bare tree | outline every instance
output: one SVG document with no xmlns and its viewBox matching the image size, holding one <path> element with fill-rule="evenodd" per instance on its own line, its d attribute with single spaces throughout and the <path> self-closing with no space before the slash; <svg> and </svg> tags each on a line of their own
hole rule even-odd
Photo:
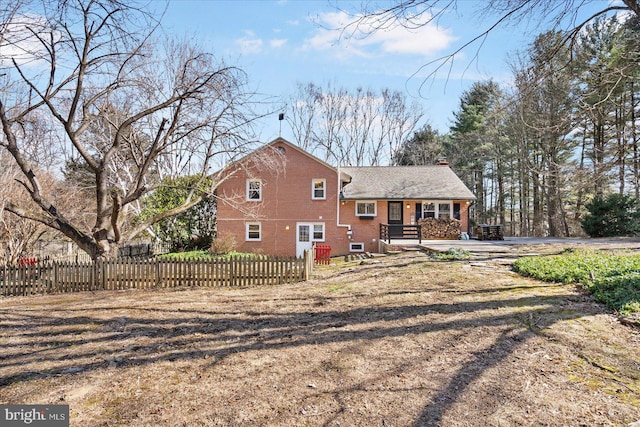
<svg viewBox="0 0 640 427">
<path fill-rule="evenodd" d="M 299 144 L 327 161 L 356 166 L 389 164 L 395 152 L 403 141 L 412 133 L 422 117 L 422 109 L 416 102 L 408 103 L 406 97 L 398 92 L 385 89 L 378 93 L 370 89 L 357 88 L 353 92 L 343 88 L 337 89 L 329 85 L 323 88 L 312 83 L 298 86 L 299 93 L 291 100 L 289 121 Z"/>
<path fill-rule="evenodd" d="M 10 154 L 21 175 L 18 180 L 39 210 L 28 209 L 17 200 L 8 201 L 3 208 L 20 217 L 41 223 L 64 234 L 96 260 L 116 256 L 118 246 L 134 237 L 154 223 L 185 211 L 201 201 L 194 188 L 183 204 L 134 225 L 125 222 L 125 211 L 159 183 L 161 175 L 176 175 L 184 171 L 200 175 L 203 181 L 213 168 L 240 151 L 247 143 L 251 94 L 245 90 L 245 75 L 237 68 L 228 66 L 196 46 L 186 42 L 164 42 L 153 35 L 158 26 L 153 16 L 141 7 L 117 0 L 70 0 L 65 2 L 43 2 L 36 16 L 33 8 L 17 11 L 5 27 L 4 41 L 22 52 L 22 57 L 13 56 L 0 58 L 11 66 L 5 77 L 9 81 L 0 100 L 0 120 L 3 132 L 0 146 Z M 93 223 L 89 229 L 74 221 L 43 185 L 37 157 L 25 151 L 29 138 L 23 127 L 36 115 L 45 116 L 60 149 L 71 150 L 90 172 L 94 186 Z"/>
<path fill-rule="evenodd" d="M 426 75 L 425 81 L 436 76 L 440 72 L 449 72 L 455 60 L 462 57 L 477 59 L 480 50 L 490 34 L 498 28 L 516 25 L 524 22 L 528 24 L 545 23 L 549 25 L 550 29 L 564 32 L 566 41 L 573 41 L 580 32 L 582 28 L 599 16 L 617 12 L 628 12 L 640 18 L 640 0 L 622 0 L 622 2 L 605 2 L 593 0 L 488 0 L 477 2 L 476 13 L 477 23 L 488 22 L 484 28 L 478 30 L 477 34 L 447 54 L 424 64 L 414 75 Z M 380 7 L 380 2 L 368 0 L 362 3 L 361 9 L 352 15 L 352 20 L 342 29 L 346 36 L 360 35 L 367 36 L 378 31 L 385 31 L 398 26 L 413 29 L 438 22 L 448 14 L 456 13 L 459 0 L 392 0 L 387 7 Z M 468 48 L 476 49 L 474 55 L 462 55 Z M 593 7 L 597 8 L 594 12 L 588 13 Z"/>
<path fill-rule="evenodd" d="M 0 264 L 11 265 L 16 265 L 19 259 L 32 254 L 33 248 L 37 241 L 45 236 L 53 237 L 57 233 L 42 223 L 23 218 L 3 209 L 4 205 L 8 203 L 18 203 L 26 209 L 31 210 L 37 210 L 38 206 L 31 200 L 29 195 L 16 179 L 21 173 L 15 164 L 6 153 L 0 151 Z M 63 207 L 75 221 L 82 223 L 83 210 L 86 206 L 86 200 L 79 196 L 77 189 L 57 180 L 51 173 L 40 170 L 38 172 L 43 190 L 53 198 L 59 206 Z"/>
<path fill-rule="evenodd" d="M 310 152 L 314 151 L 316 147 L 313 133 L 316 116 L 319 113 L 317 100 L 320 97 L 321 89 L 312 83 L 304 84 L 298 82 L 296 94 L 290 100 L 291 104 L 289 110 L 292 116 L 287 116 L 287 120 L 292 130 L 294 139 L 299 146 L 303 149 Z"/>
</svg>

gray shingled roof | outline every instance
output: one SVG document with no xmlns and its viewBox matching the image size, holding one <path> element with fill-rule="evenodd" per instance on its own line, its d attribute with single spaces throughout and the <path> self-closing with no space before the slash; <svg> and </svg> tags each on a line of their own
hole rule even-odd
<svg viewBox="0 0 640 427">
<path fill-rule="evenodd" d="M 380 200 L 389 199 L 402 200 L 406 199 L 439 200 L 476 200 L 475 196 L 452 170 L 449 166 L 443 165 L 433 166 L 404 166 L 382 167 L 347 167 L 341 168 L 342 172 L 352 177 L 351 181 L 343 187 L 343 198 L 351 200 Z"/>
</svg>

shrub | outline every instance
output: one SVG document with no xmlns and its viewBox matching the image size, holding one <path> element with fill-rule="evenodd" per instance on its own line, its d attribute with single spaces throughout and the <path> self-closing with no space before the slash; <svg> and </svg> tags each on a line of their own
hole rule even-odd
<svg viewBox="0 0 640 427">
<path fill-rule="evenodd" d="M 228 234 L 216 238 L 212 240 L 209 250 L 210 254 L 227 254 L 235 251 L 237 247 L 237 243 L 233 235 Z"/>
<path fill-rule="evenodd" d="M 211 180 L 207 179 L 202 184 L 198 175 L 175 178 L 168 178 L 164 179 L 161 186 L 143 199 L 144 208 L 135 222 L 141 222 L 184 204 L 191 190 L 195 191 L 194 197 L 202 196 L 202 200 L 185 212 L 159 221 L 152 226 L 154 234 L 160 241 L 168 243 L 173 251 L 181 251 L 197 249 L 205 249 L 210 246 L 216 225 L 216 200 L 207 192 L 211 185 Z"/>
<path fill-rule="evenodd" d="M 440 260 L 452 261 L 457 260 L 466 260 L 470 258 L 471 254 L 469 251 L 462 249 L 455 248 L 451 248 L 444 252 L 436 253 L 431 255 L 433 259 Z"/>
<path fill-rule="evenodd" d="M 635 198 L 618 194 L 611 194 L 604 198 L 597 197 L 593 199 L 585 206 L 589 213 L 585 216 L 581 222 L 583 230 L 591 237 L 633 236 L 640 233 L 640 203 Z"/>
<path fill-rule="evenodd" d="M 180 261 L 189 261 L 206 259 L 210 259 L 211 255 L 205 250 L 192 250 L 194 251 L 178 252 L 174 252 L 161 255 L 158 256 L 159 259 L 173 260 Z"/>
<path fill-rule="evenodd" d="M 521 258 L 514 263 L 514 270 L 520 274 L 541 280 L 565 283 L 577 283 L 592 294 L 595 300 L 604 304 L 624 315 L 628 315 L 635 312 L 640 312 L 640 255 L 627 253 L 616 253 L 601 251 L 570 251 L 559 255 Z"/>
</svg>

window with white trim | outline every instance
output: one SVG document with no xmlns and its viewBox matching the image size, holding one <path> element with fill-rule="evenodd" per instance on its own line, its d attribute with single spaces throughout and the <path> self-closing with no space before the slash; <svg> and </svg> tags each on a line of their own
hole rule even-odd
<svg viewBox="0 0 640 427">
<path fill-rule="evenodd" d="M 261 241 L 261 223 L 259 222 L 253 222 L 251 223 L 246 223 L 246 240 L 249 241 Z"/>
<path fill-rule="evenodd" d="M 326 179 L 312 179 L 312 200 L 326 200 Z"/>
<path fill-rule="evenodd" d="M 325 223 L 297 223 L 297 242 L 325 242 Z"/>
<path fill-rule="evenodd" d="M 367 201 L 357 201 L 356 204 L 356 216 L 377 216 L 377 204 L 375 201 L 371 202 Z"/>
<path fill-rule="evenodd" d="M 438 206 L 438 218 L 441 219 L 451 219 L 451 211 L 452 213 L 451 204 L 449 203 L 439 203 Z"/>
<path fill-rule="evenodd" d="M 424 201 L 422 204 L 423 218 L 428 218 L 451 219 L 452 217 L 452 202 L 448 201 L 447 202 L 433 201 Z"/>
<path fill-rule="evenodd" d="M 349 251 L 352 252 L 364 252 L 364 243 L 360 242 L 350 242 L 349 245 Z"/>
<path fill-rule="evenodd" d="M 262 201 L 262 183 L 260 179 L 248 179 L 246 182 L 246 193 L 248 201 Z"/>
<path fill-rule="evenodd" d="M 312 241 L 319 241 L 323 242 L 325 240 L 324 229 L 324 223 L 313 224 L 313 237 Z"/>
</svg>

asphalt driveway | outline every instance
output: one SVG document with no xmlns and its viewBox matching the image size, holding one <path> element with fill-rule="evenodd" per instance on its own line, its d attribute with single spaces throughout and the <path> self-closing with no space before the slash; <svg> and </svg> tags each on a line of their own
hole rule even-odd
<svg viewBox="0 0 640 427">
<path fill-rule="evenodd" d="M 541 252 L 545 253 L 563 250 L 567 248 L 620 249 L 640 250 L 640 238 L 562 238 L 540 237 L 505 237 L 505 240 L 486 240 L 482 241 L 473 239 L 467 240 L 423 240 L 421 246 L 424 250 L 439 252 L 445 251 L 451 248 L 465 249 L 473 253 L 504 253 L 502 254 L 529 252 Z"/>
</svg>

